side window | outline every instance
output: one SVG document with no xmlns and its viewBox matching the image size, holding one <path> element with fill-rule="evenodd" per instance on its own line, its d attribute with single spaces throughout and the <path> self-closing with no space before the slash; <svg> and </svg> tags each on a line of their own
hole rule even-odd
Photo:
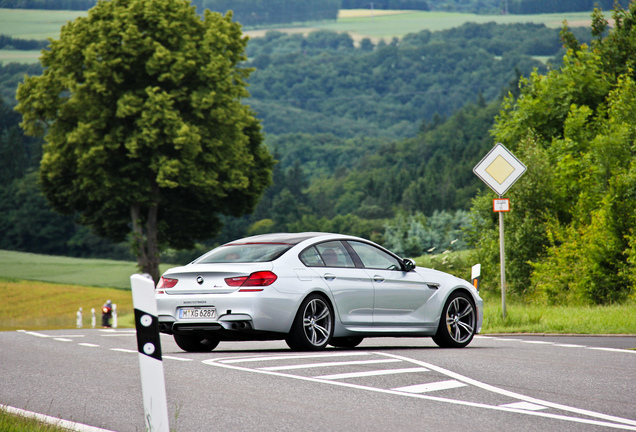
<svg viewBox="0 0 636 432">
<path fill-rule="evenodd" d="M 325 265 L 320 255 L 314 246 L 313 246 L 306 249 L 299 255 L 299 259 L 307 266 L 312 267 L 318 266 L 323 268 Z"/>
<path fill-rule="evenodd" d="M 350 241 L 348 242 L 359 257 L 363 264 L 367 268 L 397 270 L 401 270 L 401 265 L 398 259 L 386 252 L 376 247 L 369 244 L 355 241 Z"/>
<path fill-rule="evenodd" d="M 356 267 L 350 255 L 341 241 L 332 241 L 319 244 L 316 247 L 326 267 Z"/>
</svg>

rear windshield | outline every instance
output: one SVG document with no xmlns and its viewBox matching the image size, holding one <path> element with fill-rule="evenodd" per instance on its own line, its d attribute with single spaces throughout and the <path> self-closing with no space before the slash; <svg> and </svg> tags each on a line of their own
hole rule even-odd
<svg viewBox="0 0 636 432">
<path fill-rule="evenodd" d="M 275 260 L 282 255 L 294 245 L 287 244 L 263 243 L 252 243 L 250 244 L 233 244 L 221 246 L 209 252 L 198 259 L 193 263 L 241 263 L 264 262 Z"/>
</svg>

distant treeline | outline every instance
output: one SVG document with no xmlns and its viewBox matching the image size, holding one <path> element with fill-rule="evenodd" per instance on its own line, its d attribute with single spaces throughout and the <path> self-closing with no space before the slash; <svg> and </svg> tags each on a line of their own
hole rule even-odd
<svg viewBox="0 0 636 432">
<path fill-rule="evenodd" d="M 340 6 L 340 0 L 305 0 L 301 1 L 295 0 L 193 0 L 192 2 L 200 13 L 203 9 L 224 13 L 229 10 L 233 11 L 235 21 L 247 26 L 326 20 L 336 20 Z"/>
<path fill-rule="evenodd" d="M 506 0 L 466 0 L 460 3 L 456 0 L 290 0 L 192 0 L 192 4 L 196 6 L 199 13 L 206 9 L 223 13 L 232 10 L 236 21 L 246 26 L 277 24 L 337 19 L 339 9 L 423 10 L 421 11 L 436 10 L 488 14 L 503 13 L 507 4 L 508 14 L 533 14 L 592 11 L 596 5 L 604 10 L 612 10 L 615 0 Z M 0 0 L 0 8 L 21 9 L 64 10 L 88 10 L 96 4 L 97 0 Z M 627 8 L 631 0 L 616 0 L 622 7 Z"/>
<path fill-rule="evenodd" d="M 32 50 L 39 50 L 44 48 L 48 45 L 48 41 L 44 40 L 38 40 L 13 38 L 13 37 L 4 35 L 0 35 L 0 49 Z"/>
<path fill-rule="evenodd" d="M 96 0 L 0 0 L 0 8 L 15 9 L 32 9 L 55 10 L 87 10 L 91 8 L 96 4 Z"/>
<path fill-rule="evenodd" d="M 387 10 L 420 10 L 427 11 L 431 9 L 427 0 L 377 0 L 373 1 L 365 0 L 342 0 L 341 8 L 344 9 L 370 9 L 368 8 Z"/>
<path fill-rule="evenodd" d="M 550 13 L 573 12 L 581 12 L 590 11 L 597 7 L 608 11 L 612 9 L 615 2 L 620 4 L 624 8 L 628 7 L 630 0 L 562 0 L 558 1 L 550 0 L 508 0 L 508 12 L 512 14 L 533 14 Z"/>
</svg>

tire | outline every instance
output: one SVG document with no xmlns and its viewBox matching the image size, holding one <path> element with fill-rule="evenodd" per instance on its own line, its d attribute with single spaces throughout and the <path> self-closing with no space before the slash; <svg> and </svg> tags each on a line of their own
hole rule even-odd
<svg viewBox="0 0 636 432">
<path fill-rule="evenodd" d="M 350 337 L 336 337 L 332 338 L 329 344 L 335 347 L 340 348 L 353 348 L 359 345 L 363 341 L 364 337 L 356 337 L 352 336 Z"/>
<path fill-rule="evenodd" d="M 181 349 L 187 352 L 209 352 L 218 346 L 220 340 L 213 338 L 209 337 L 198 334 L 191 335 L 175 334 L 173 336 L 176 343 Z"/>
<path fill-rule="evenodd" d="M 468 345 L 472 340 L 474 335 L 477 322 L 476 311 L 472 298 L 467 294 L 463 292 L 454 292 L 447 300 L 441 314 L 439 326 L 436 334 L 432 339 L 439 347 L 446 348 L 462 348 Z"/>
<path fill-rule="evenodd" d="M 334 316 L 332 307 L 326 299 L 320 295 L 314 294 L 307 297 L 302 303 L 293 322 L 291 330 L 286 339 L 286 343 L 292 350 L 305 351 L 312 351 L 321 350 L 325 348 L 332 337 L 334 324 Z"/>
</svg>

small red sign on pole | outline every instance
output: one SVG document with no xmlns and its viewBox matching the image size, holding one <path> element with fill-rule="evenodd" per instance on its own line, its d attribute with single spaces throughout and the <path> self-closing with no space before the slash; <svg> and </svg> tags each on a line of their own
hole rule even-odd
<svg viewBox="0 0 636 432">
<path fill-rule="evenodd" d="M 510 210 L 510 204 L 509 199 L 504 198 L 500 198 L 498 199 L 493 199 L 493 211 L 496 212 L 509 212 Z"/>
</svg>

